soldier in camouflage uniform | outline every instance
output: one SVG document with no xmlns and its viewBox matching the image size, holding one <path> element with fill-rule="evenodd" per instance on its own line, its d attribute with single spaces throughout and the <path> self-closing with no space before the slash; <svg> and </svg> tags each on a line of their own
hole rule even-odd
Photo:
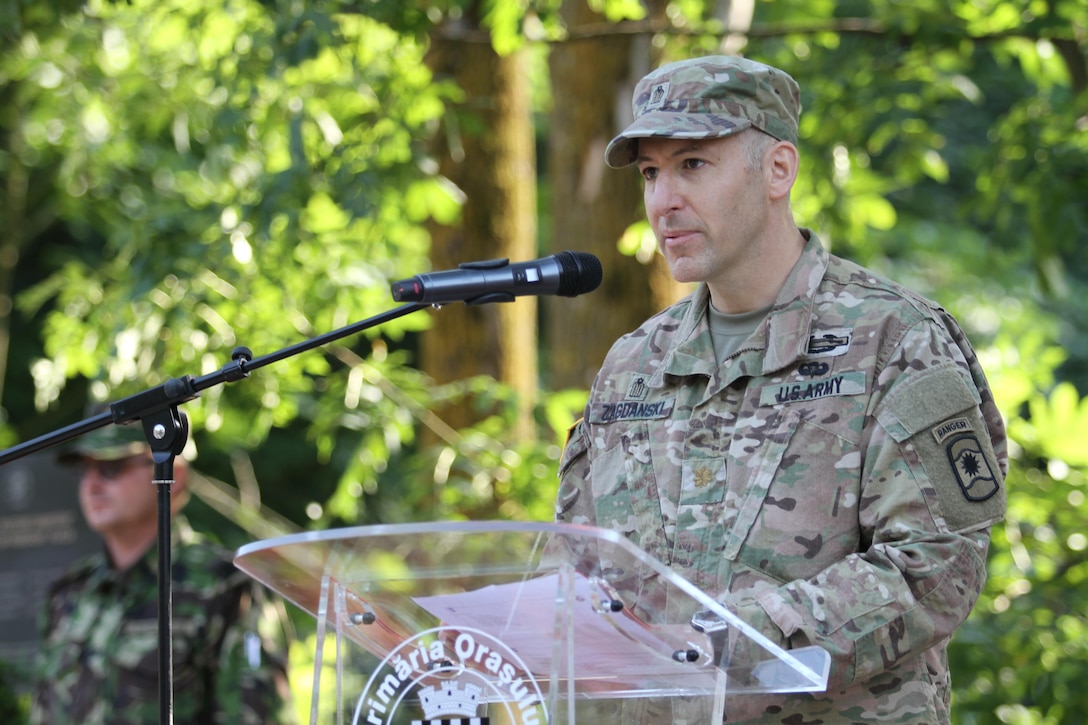
<svg viewBox="0 0 1088 725">
<path fill-rule="evenodd" d="M 945 645 L 970 612 L 984 583 L 990 527 L 1004 515 L 1007 456 L 1003 422 L 978 361 L 958 324 L 941 307 L 830 253 L 810 230 L 796 227 L 788 201 L 797 170 L 798 85 L 781 70 L 734 57 L 707 57 L 668 65 L 644 77 L 634 92 L 634 122 L 606 148 L 606 162 L 616 168 L 636 163 L 644 179 L 647 216 L 675 278 L 700 283 L 693 293 L 616 342 L 595 380 L 583 419 L 572 429 L 561 465 L 556 520 L 601 526 L 621 533 L 721 601 L 768 638 L 786 648 L 817 645 L 830 652 L 832 664 L 826 693 L 738 696 L 727 700 L 728 723 L 948 723 L 950 682 Z"/>
<path fill-rule="evenodd" d="M 111 426 L 84 436 L 62 459 L 84 464 L 78 497 L 88 525 L 103 537 L 104 549 L 77 562 L 51 587 L 46 607 L 31 722 L 44 725 L 150 725 L 159 722 L 157 579 L 157 493 L 151 481 L 154 465 L 140 426 Z M 259 588 L 234 566 L 229 552 L 198 539 L 182 520 L 175 520 L 172 533 L 173 574 L 172 589 L 173 718 L 178 724 L 259 724 L 292 722 L 287 691 L 281 622 Z M 173 515 L 186 501 L 187 464 L 181 457 L 175 461 L 175 482 L 171 487 Z"/>
</svg>

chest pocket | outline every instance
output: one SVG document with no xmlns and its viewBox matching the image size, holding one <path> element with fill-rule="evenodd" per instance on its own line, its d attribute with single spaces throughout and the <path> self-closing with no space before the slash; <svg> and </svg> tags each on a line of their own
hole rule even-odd
<svg viewBox="0 0 1088 725">
<path fill-rule="evenodd" d="M 726 560 L 735 561 L 743 545 L 758 517 L 777 473 L 782 466 L 784 456 L 795 431 L 800 423 L 800 416 L 794 411 L 787 409 L 775 413 L 756 431 L 749 435 L 758 435 L 758 439 L 751 437 L 735 436 L 731 443 L 729 457 L 733 464 L 734 473 L 730 477 L 726 505 L 723 509 L 725 536 L 722 555 Z"/>
<path fill-rule="evenodd" d="M 625 426 L 605 450 L 596 456 L 592 486 L 596 521 L 598 526 L 619 532 L 639 545 L 643 550 L 666 563 L 669 559 L 658 487 L 651 455 L 651 445 L 647 423 L 640 421 Z"/>
<path fill-rule="evenodd" d="M 715 587 L 720 562 L 720 551 L 724 537 L 725 514 L 722 507 L 726 499 L 728 465 L 724 457 L 688 457 L 681 463 L 679 479 L 679 494 L 672 513 L 674 524 L 666 529 L 673 540 L 671 565 L 696 586 L 706 589 Z M 668 505 L 663 502 L 663 510 Z"/>
</svg>

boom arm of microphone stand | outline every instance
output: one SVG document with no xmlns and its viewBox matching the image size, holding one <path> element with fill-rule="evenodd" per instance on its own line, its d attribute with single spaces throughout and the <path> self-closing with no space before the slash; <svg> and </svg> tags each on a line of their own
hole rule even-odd
<svg viewBox="0 0 1088 725">
<path fill-rule="evenodd" d="M 410 303 L 378 315 L 293 345 L 255 359 L 246 347 L 237 347 L 232 353 L 232 360 L 217 371 L 200 377 L 184 376 L 171 379 L 157 386 L 110 404 L 109 410 L 52 432 L 0 451 L 0 465 L 55 446 L 112 423 L 123 424 L 147 418 L 158 412 L 172 409 L 183 403 L 196 398 L 202 391 L 219 384 L 238 381 L 248 376 L 252 371 L 278 361 L 318 347 L 430 306 L 422 303 Z"/>
</svg>

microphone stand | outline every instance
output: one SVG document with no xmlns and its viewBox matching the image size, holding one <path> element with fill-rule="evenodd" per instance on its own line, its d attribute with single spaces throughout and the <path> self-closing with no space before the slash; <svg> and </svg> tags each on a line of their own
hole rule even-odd
<svg viewBox="0 0 1088 725">
<path fill-rule="evenodd" d="M 214 386 L 244 379 L 254 370 L 430 306 L 422 303 L 411 303 L 254 359 L 249 348 L 237 347 L 231 353 L 231 361 L 215 372 L 199 377 L 185 376 L 170 379 L 160 385 L 110 404 L 108 411 L 0 452 L 0 465 L 57 445 L 109 424 L 124 424 L 140 420 L 152 453 L 154 464 L 154 483 L 157 487 L 158 523 L 158 650 L 160 725 L 173 725 L 173 712 L 171 538 L 171 487 L 174 482 L 173 465 L 175 457 L 185 448 L 189 431 L 187 418 L 178 409 L 178 405 L 198 397 L 200 392 Z"/>
</svg>

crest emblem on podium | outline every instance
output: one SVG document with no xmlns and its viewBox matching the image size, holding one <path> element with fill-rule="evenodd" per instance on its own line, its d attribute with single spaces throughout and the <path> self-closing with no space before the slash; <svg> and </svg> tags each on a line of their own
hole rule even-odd
<svg viewBox="0 0 1088 725">
<path fill-rule="evenodd" d="M 425 720 L 413 720 L 411 725 L 489 725 L 490 718 L 477 716 L 483 687 L 476 684 L 453 681 L 441 687 L 433 686 L 422 688 L 419 692 L 420 703 L 424 711 Z"/>
<path fill-rule="evenodd" d="M 489 725 L 492 719 L 489 713 L 500 714 L 499 721 L 513 725 L 546 725 L 548 721 L 545 699 L 539 686 L 517 654 L 501 641 L 482 631 L 466 628 L 439 627 L 422 632 L 406 640 L 387 654 L 370 676 L 357 702 L 353 723 L 373 725 L 390 725 L 409 722 L 413 725 Z"/>
</svg>

